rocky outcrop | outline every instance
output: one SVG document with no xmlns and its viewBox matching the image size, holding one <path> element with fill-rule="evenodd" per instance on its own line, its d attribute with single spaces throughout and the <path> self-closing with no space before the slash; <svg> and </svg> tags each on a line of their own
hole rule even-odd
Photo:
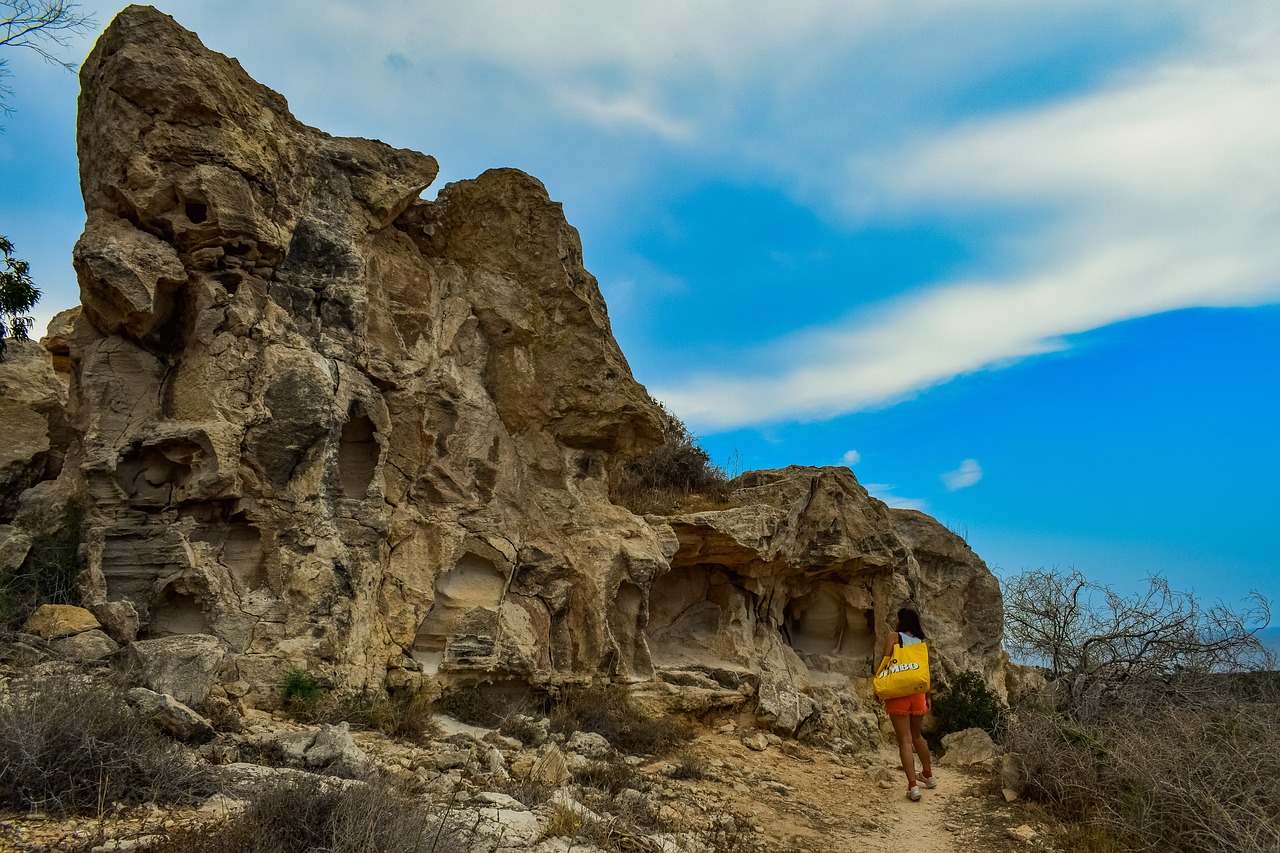
<svg viewBox="0 0 1280 853">
<path fill-rule="evenodd" d="M 970 668 L 991 676 L 998 670 L 1002 606 L 997 581 L 962 539 L 920 512 L 890 509 L 867 493 L 847 468 L 794 468 L 746 473 L 739 479 L 738 508 L 673 517 L 665 521 L 678 543 L 669 568 L 650 588 L 644 634 L 654 662 L 663 678 L 691 669 L 723 682 L 755 682 L 761 708 L 777 727 L 792 732 L 817 709 L 810 696 L 855 685 L 867 700 L 872 669 L 900 605 L 910 602 L 921 611 L 935 654 L 935 674 L 944 681 Z"/>
<path fill-rule="evenodd" d="M 4 440 L 0 445 L 0 524 L 11 522 L 18 510 L 18 499 L 22 492 L 39 482 L 56 477 L 60 470 L 70 436 L 65 417 L 67 389 L 54 370 L 51 356 L 40 344 L 29 340 L 11 340 L 6 342 L 5 358 L 0 363 L 0 424 L 4 424 Z"/>
<path fill-rule="evenodd" d="M 754 700 L 776 728 L 791 730 L 835 708 L 859 714 L 874 653 L 900 603 L 915 601 L 936 637 L 941 674 L 976 668 L 997 682 L 1000 599 L 994 579 L 964 542 L 922 514 L 889 509 L 866 493 L 847 469 L 792 468 L 743 476 L 733 510 L 640 518 L 609 499 L 624 466 L 661 441 L 662 413 L 629 372 L 575 232 L 539 181 L 510 169 L 445 186 L 433 202 L 419 198 L 438 172 L 433 158 L 370 140 L 334 138 L 294 120 L 285 101 L 159 11 L 135 5 L 117 16 L 83 66 L 78 137 L 87 224 L 74 253 L 83 310 L 59 318 L 47 341 L 48 376 L 69 373 L 71 440 L 46 475 L 46 515 L 74 501 L 85 511 L 83 597 L 138 671 L 160 670 L 176 637 L 205 651 L 198 684 L 181 689 L 152 672 L 149 686 L 197 705 L 205 692 L 249 706 L 271 707 L 285 671 L 300 668 L 344 691 L 509 678 L 539 684 L 603 678 L 645 683 L 652 696 L 679 705 L 732 707 Z"/>
</svg>

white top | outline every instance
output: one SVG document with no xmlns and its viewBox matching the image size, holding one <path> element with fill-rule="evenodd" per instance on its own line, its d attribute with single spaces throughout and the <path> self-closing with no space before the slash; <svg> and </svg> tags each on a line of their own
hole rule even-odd
<svg viewBox="0 0 1280 853">
<path fill-rule="evenodd" d="M 900 645 L 905 646 L 913 645 L 922 643 L 923 641 L 906 632 L 899 632 Z"/>
</svg>

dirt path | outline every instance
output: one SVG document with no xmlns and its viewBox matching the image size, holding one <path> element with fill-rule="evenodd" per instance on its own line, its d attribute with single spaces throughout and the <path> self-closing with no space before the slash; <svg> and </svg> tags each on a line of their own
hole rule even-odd
<svg viewBox="0 0 1280 853">
<path fill-rule="evenodd" d="M 842 756 L 785 742 L 758 753 L 745 747 L 736 734 L 705 733 L 692 745 L 693 752 L 712 765 L 714 778 L 690 784 L 693 803 L 734 813 L 753 826 L 767 849 L 785 853 L 892 853 L 919 849 L 939 853 L 1028 850 L 1027 843 L 1011 839 L 1006 830 L 1023 822 L 1017 806 L 1008 806 L 994 791 L 988 774 L 944 767 L 936 768 L 939 787 L 923 791 L 922 801 L 912 802 L 905 797 L 905 778 L 898 765 L 896 749 L 869 756 Z"/>
</svg>

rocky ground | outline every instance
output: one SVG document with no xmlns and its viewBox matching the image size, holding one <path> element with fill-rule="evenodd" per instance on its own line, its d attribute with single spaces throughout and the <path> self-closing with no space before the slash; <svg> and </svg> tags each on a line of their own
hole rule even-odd
<svg viewBox="0 0 1280 853">
<path fill-rule="evenodd" d="M 887 742 L 877 750 L 834 750 L 783 739 L 745 726 L 746 719 L 723 718 L 695 727 L 695 738 L 662 757 L 621 755 L 599 734 L 550 734 L 547 720 L 527 717 L 521 726 L 525 743 L 495 730 L 473 727 L 437 714 L 437 733 L 413 743 L 339 724 L 303 724 L 282 713 L 253 712 L 233 724 L 222 723 L 211 742 L 185 747 L 192 758 L 210 766 L 220 792 L 200 804 L 175 809 L 149 804 L 125 807 L 103 802 L 95 814 L 67 819 L 37 812 L 0 812 L 0 851 L 55 851 L 166 850 L 166 838 L 189 827 L 212 827 L 240 815 L 259 786 L 286 784 L 318 773 L 337 787 L 361 786 L 376 778 L 431 804 L 433 815 L 443 815 L 454 850 L 482 853 L 633 850 L 696 853 L 738 850 L 776 853 L 925 850 L 1052 850 L 1055 846 L 1029 806 L 1005 802 L 990 764 L 954 765 L 943 758 L 936 772 L 940 785 L 915 803 L 907 801 L 895 751 Z M 10 672 L 0 693 L 23 689 L 24 675 Z"/>
</svg>

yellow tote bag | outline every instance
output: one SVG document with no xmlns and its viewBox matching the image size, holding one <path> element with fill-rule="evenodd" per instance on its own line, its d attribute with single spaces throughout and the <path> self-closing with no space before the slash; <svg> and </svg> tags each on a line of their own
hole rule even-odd
<svg viewBox="0 0 1280 853">
<path fill-rule="evenodd" d="M 930 679 L 927 644 L 923 642 L 904 646 L 895 643 L 892 656 L 883 658 L 876 671 L 874 682 L 875 694 L 882 700 L 892 699 L 928 691 L 930 687 Z"/>
</svg>

